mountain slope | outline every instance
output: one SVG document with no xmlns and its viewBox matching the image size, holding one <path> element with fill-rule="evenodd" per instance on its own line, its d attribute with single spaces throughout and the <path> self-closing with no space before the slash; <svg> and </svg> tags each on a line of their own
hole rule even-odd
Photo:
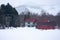
<svg viewBox="0 0 60 40">
<path fill-rule="evenodd" d="M 25 13 L 29 11 L 29 12 L 33 13 L 37 13 L 40 14 L 43 9 L 38 7 L 30 6 L 23 5 L 16 8 L 16 10 L 17 10 L 19 14 L 23 12 Z"/>
<path fill-rule="evenodd" d="M 40 7 L 32 5 L 34 6 L 29 5 L 31 6 L 27 5 L 22 5 L 18 7 L 16 7 L 16 9 L 20 15 L 21 12 L 27 13 L 25 12 L 29 12 L 28 11 L 32 13 L 36 13 L 41 14 L 42 9 L 43 11 L 53 15 L 58 15 L 56 14 L 60 11 L 59 7 L 55 6 L 42 6 Z"/>
</svg>

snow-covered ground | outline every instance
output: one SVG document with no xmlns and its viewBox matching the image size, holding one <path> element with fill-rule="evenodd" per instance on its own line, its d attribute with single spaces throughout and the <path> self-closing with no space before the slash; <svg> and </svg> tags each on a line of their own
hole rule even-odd
<svg viewBox="0 0 60 40">
<path fill-rule="evenodd" d="M 30 27 L 31 28 L 25 27 L 22 28 L 21 26 L 20 28 L 16 28 L 6 29 L 0 29 L 0 40 L 60 40 L 60 30 L 57 29 L 53 30 L 40 30 Z"/>
</svg>

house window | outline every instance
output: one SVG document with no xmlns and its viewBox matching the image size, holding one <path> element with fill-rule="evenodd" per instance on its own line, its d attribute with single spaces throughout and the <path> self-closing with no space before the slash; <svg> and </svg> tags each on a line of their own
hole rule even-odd
<svg viewBox="0 0 60 40">
<path fill-rule="evenodd" d="M 27 26 L 30 27 L 30 25 Z"/>
<path fill-rule="evenodd" d="M 30 22 L 27 23 L 30 24 Z"/>
<path fill-rule="evenodd" d="M 34 25 L 31 26 L 34 27 Z"/>
</svg>

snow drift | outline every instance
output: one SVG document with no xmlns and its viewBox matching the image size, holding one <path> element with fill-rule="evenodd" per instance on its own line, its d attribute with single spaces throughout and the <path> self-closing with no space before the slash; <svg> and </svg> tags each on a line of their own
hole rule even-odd
<svg viewBox="0 0 60 40">
<path fill-rule="evenodd" d="M 40 30 L 33 28 L 35 27 L 31 28 L 33 27 L 27 28 L 29 27 L 23 27 L 25 28 L 19 27 L 21 28 L 16 28 L 8 29 L 4 29 L 0 30 L 0 40 L 60 40 L 60 36 L 59 33 L 60 35 L 60 30 L 57 29 L 53 30 Z"/>
</svg>

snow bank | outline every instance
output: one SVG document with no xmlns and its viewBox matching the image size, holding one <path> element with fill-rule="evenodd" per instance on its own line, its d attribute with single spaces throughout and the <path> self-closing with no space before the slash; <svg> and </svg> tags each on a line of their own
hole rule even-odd
<svg viewBox="0 0 60 40">
<path fill-rule="evenodd" d="M 60 35 L 60 30 L 57 29 L 53 30 L 40 30 L 33 28 L 29 27 L 31 28 L 25 27 L 23 28 L 21 27 L 19 28 L 6 29 L 0 30 L 0 40 L 60 40 L 60 36 L 59 33 Z"/>
</svg>

